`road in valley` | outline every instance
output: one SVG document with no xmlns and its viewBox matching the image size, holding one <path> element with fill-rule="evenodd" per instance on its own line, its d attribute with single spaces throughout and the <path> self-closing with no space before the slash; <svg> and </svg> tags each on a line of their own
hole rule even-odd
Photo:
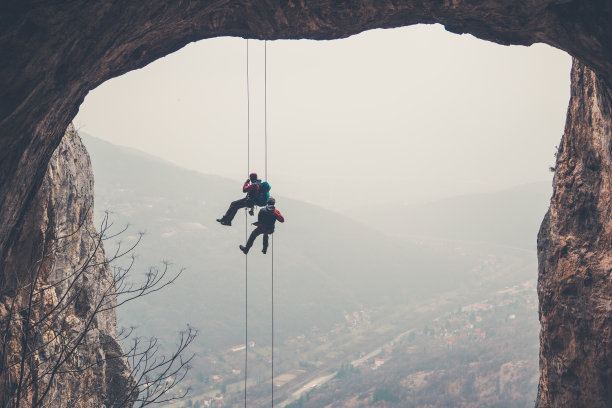
<svg viewBox="0 0 612 408">
<path fill-rule="evenodd" d="M 291 403 L 296 401 L 306 392 L 310 391 L 311 389 L 319 387 L 335 377 L 338 372 L 334 371 L 333 373 L 307 380 L 305 385 L 303 379 L 299 385 L 293 385 L 293 391 L 287 391 L 291 393 L 289 397 L 277 405 L 281 408 L 283 408 Z M 386 348 L 393 346 L 403 337 L 413 332 L 416 329 L 409 329 L 396 336 L 391 340 L 373 350 L 369 353 L 351 362 L 352 367 L 357 367 L 362 365 L 369 360 L 380 354 Z M 311 374 L 308 378 L 312 378 Z"/>
</svg>

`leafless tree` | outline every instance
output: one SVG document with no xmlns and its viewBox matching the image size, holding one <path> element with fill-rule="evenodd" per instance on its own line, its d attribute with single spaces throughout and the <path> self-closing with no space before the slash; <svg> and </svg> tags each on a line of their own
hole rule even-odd
<svg viewBox="0 0 612 408">
<path fill-rule="evenodd" d="M 70 232 L 59 226 L 51 231 L 49 244 L 44 247 L 38 259 L 32 260 L 30 270 L 17 281 L 12 296 L 3 296 L 0 306 L 0 406 L 13 408 L 30 407 L 58 407 L 87 405 L 78 399 L 89 384 L 87 378 L 107 376 L 103 379 L 106 389 L 100 390 L 102 401 L 108 407 L 146 406 L 184 397 L 189 390 L 178 390 L 189 369 L 193 355 L 187 355 L 187 348 L 198 333 L 190 326 L 180 332 L 176 348 L 167 355 L 161 354 L 158 339 L 137 337 L 132 329 L 123 329 L 116 333 L 114 311 L 118 307 L 171 285 L 183 271 L 173 272 L 169 262 L 163 262 L 162 267 L 151 267 L 141 281 L 132 281 L 135 262 L 134 250 L 142 238 L 142 232 L 127 246 L 119 242 L 111 255 L 104 255 L 103 243 L 111 239 L 115 240 L 127 231 L 127 226 L 115 232 L 106 212 L 98 232 L 88 229 L 87 222 L 83 221 Z M 69 261 L 75 248 L 79 250 L 78 261 Z M 114 370 L 115 378 L 107 374 Z M 92 352 L 91 347 L 98 347 L 98 351 Z M 125 265 L 117 265 L 121 259 Z"/>
</svg>

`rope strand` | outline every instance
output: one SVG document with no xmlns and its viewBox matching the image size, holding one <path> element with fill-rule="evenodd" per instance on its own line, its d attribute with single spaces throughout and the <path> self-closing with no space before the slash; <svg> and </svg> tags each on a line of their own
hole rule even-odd
<svg viewBox="0 0 612 408">
<path fill-rule="evenodd" d="M 247 99 L 247 177 L 250 173 L 250 96 L 249 73 L 249 51 L 248 38 L 246 41 L 246 77 Z"/>
<path fill-rule="evenodd" d="M 245 257 L 245 366 L 244 389 L 244 407 L 247 408 L 247 380 L 248 358 L 248 254 Z M 246 208 L 245 211 L 245 239 L 246 239 L 248 227 Z"/>
<path fill-rule="evenodd" d="M 247 380 L 248 358 L 248 254 L 245 258 L 245 348 L 244 391 L 244 407 L 247 408 Z M 247 176 L 250 172 L 250 99 L 249 76 L 249 51 L 248 38 L 246 41 L 246 77 L 247 99 Z M 248 223 L 247 208 L 245 208 L 245 243 L 248 238 Z"/>
<path fill-rule="evenodd" d="M 274 407 L 274 235 L 271 233 L 271 341 L 272 345 L 271 350 L 271 406 Z M 268 181 L 268 143 L 267 120 L 267 39 L 264 43 L 264 125 L 265 147 L 265 177 Z"/>
<path fill-rule="evenodd" d="M 271 406 L 274 407 L 274 364 L 274 236 L 272 233 L 271 242 L 271 281 L 272 285 L 271 296 L 272 309 L 271 307 L 272 319 L 272 355 L 271 359 L 272 369 L 272 386 L 271 384 L 272 389 Z"/>
<path fill-rule="evenodd" d="M 265 176 L 266 182 L 268 179 L 268 149 L 267 126 L 267 39 L 264 43 L 264 124 L 265 146 Z"/>
</svg>

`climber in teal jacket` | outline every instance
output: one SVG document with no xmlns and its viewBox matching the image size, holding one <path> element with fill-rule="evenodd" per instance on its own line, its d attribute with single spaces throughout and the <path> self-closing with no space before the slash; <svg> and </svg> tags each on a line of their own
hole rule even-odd
<svg viewBox="0 0 612 408">
<path fill-rule="evenodd" d="M 224 216 L 216 220 L 223 225 L 231 226 L 231 222 L 240 208 L 250 208 L 249 212 L 251 216 L 254 215 L 254 206 L 256 205 L 261 207 L 265 206 L 269 197 L 269 192 L 271 188 L 269 184 L 258 179 L 256 173 L 251 173 L 243 186 L 243 192 L 247 194 L 244 198 L 232 202 Z"/>
</svg>

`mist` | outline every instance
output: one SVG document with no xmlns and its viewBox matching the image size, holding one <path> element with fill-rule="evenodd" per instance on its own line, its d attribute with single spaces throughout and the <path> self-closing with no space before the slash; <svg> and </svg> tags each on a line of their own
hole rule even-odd
<svg viewBox="0 0 612 408">
<path fill-rule="evenodd" d="M 242 405 L 243 357 L 240 344 L 249 344 L 249 403 L 260 407 L 270 402 L 268 380 L 275 385 L 278 406 L 317 407 L 340 401 L 350 403 L 358 393 L 363 408 L 381 397 L 421 406 L 448 406 L 445 399 L 458 400 L 447 387 L 457 385 L 457 393 L 484 406 L 528 406 L 536 396 L 538 341 L 536 234 L 549 203 L 555 148 L 562 134 L 569 95 L 570 56 L 549 46 L 506 47 L 447 32 L 440 25 L 369 31 L 340 41 L 248 41 L 249 85 L 247 89 L 247 40 L 221 37 L 194 43 L 141 69 L 108 81 L 88 94 L 75 120 L 91 156 L 96 182 L 96 219 L 101 221 L 109 209 L 116 224 L 148 231 L 136 250 L 141 269 L 168 259 L 184 272 L 172 286 L 118 312 L 118 323 L 171 345 L 177 331 L 187 325 L 201 330 L 191 349 L 197 354 L 189 381 L 194 391 L 188 403 L 201 407 L 220 397 L 230 406 Z M 240 245 L 255 219 L 240 211 L 230 227 L 217 223 L 231 201 L 241 197 L 241 184 L 252 170 L 268 181 L 287 222 L 277 225 L 269 254 L 261 254 L 261 237 L 255 243 L 245 264 Z M 271 362 L 272 331 L 279 360 Z M 120 245 L 113 238 L 105 246 Z M 503 382 L 506 393 L 496 392 Z"/>
<path fill-rule="evenodd" d="M 327 41 L 293 40 L 267 42 L 267 101 L 268 179 L 273 187 L 272 192 L 339 211 L 392 203 L 411 204 L 462 194 L 495 191 L 522 184 L 552 179 L 548 167 L 554 164 L 554 152 L 562 134 L 569 95 L 570 56 L 543 44 L 528 47 L 496 45 L 467 35 L 449 34 L 442 26 L 420 26 L 370 31 L 342 40 Z M 234 38 L 217 38 L 194 43 L 145 67 L 104 83 L 87 96 L 74 122 L 79 129 L 110 142 L 143 150 L 186 168 L 235 180 L 237 191 L 249 170 L 264 174 L 264 42 L 249 40 L 250 120 L 250 166 L 247 170 L 247 129 L 246 40 Z"/>
</svg>

